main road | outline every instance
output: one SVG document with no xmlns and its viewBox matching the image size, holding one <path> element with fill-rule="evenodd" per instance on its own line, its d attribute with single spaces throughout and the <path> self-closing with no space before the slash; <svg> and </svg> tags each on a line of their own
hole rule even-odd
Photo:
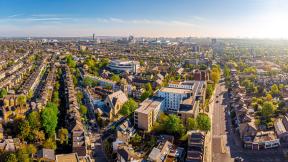
<svg viewBox="0 0 288 162">
<path fill-rule="evenodd" d="M 226 112 L 225 114 L 226 106 L 226 100 L 224 100 L 224 94 L 225 96 L 227 91 L 224 84 L 223 82 L 216 86 L 216 88 L 213 102 L 213 107 L 212 130 L 213 128 L 212 135 L 212 155 L 213 162 L 228 162 L 233 161 L 233 160 L 230 155 L 230 151 L 229 147 L 226 147 L 227 143 L 227 123 L 225 118 Z"/>
</svg>

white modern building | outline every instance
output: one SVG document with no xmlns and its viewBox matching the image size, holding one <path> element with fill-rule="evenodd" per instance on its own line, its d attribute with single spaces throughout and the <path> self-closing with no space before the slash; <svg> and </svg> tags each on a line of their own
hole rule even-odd
<svg viewBox="0 0 288 162">
<path fill-rule="evenodd" d="M 112 70 L 118 72 L 120 72 L 137 73 L 140 66 L 140 63 L 137 61 L 125 61 L 117 60 L 113 60 L 109 63 L 108 67 Z"/>
<path fill-rule="evenodd" d="M 166 111 L 174 111 L 178 112 L 183 101 L 191 97 L 195 98 L 193 100 L 198 100 L 200 99 L 198 98 L 203 96 L 203 90 L 205 87 L 205 82 L 203 81 L 185 81 L 183 82 L 172 83 L 167 87 L 163 87 L 158 91 L 157 96 L 164 98 L 164 107 Z"/>
</svg>

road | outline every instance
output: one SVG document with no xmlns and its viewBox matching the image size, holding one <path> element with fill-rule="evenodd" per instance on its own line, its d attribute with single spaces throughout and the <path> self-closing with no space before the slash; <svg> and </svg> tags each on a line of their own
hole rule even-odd
<svg viewBox="0 0 288 162">
<path fill-rule="evenodd" d="M 212 127 L 213 131 L 212 132 L 212 146 L 213 162 L 229 162 L 234 160 L 230 157 L 230 151 L 229 147 L 226 147 L 227 143 L 226 125 L 225 114 L 225 109 L 226 107 L 224 101 L 224 95 L 226 91 L 225 87 L 221 82 L 216 88 L 215 93 L 214 106 L 212 112 L 213 110 Z"/>
<path fill-rule="evenodd" d="M 254 150 L 244 149 L 240 140 L 238 133 L 235 132 L 232 126 L 231 120 L 229 115 L 226 110 L 227 106 L 227 102 L 229 101 L 228 96 L 227 90 L 224 85 L 224 83 L 220 83 L 215 90 L 215 95 L 219 97 L 214 100 L 213 112 L 212 125 L 213 132 L 212 130 L 212 162 L 233 162 L 235 157 L 242 157 L 245 162 L 283 162 L 288 161 L 283 158 L 282 148 L 271 149 L 263 150 Z"/>
<path fill-rule="evenodd" d="M 86 106 L 88 110 L 88 116 L 90 121 L 94 121 L 87 124 L 88 130 L 89 134 L 90 133 L 89 137 L 91 142 L 92 143 L 94 144 L 94 148 L 91 157 L 93 157 L 94 158 L 96 162 L 108 162 L 102 146 L 102 140 L 99 126 L 97 125 L 96 116 L 94 111 L 94 107 L 92 102 L 89 97 L 89 95 L 87 89 L 81 86 L 80 88 L 84 95 L 83 101 Z M 82 73 L 80 73 L 82 77 L 83 77 Z M 82 80 L 83 78 L 79 81 L 83 82 Z"/>
</svg>

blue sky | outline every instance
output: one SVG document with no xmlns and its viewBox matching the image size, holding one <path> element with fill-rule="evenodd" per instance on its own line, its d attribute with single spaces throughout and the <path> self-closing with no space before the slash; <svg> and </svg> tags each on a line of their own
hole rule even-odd
<svg viewBox="0 0 288 162">
<path fill-rule="evenodd" d="M 283 0 L 180 0 L 24 0 L 0 0 L 0 36 L 87 36 L 93 34 L 104 36 L 126 36 L 131 34 L 137 36 L 148 36 L 155 37 L 162 36 L 169 37 L 186 36 L 209 37 L 227 37 L 288 38 L 288 22 L 286 22 L 288 17 L 288 3 Z"/>
</svg>

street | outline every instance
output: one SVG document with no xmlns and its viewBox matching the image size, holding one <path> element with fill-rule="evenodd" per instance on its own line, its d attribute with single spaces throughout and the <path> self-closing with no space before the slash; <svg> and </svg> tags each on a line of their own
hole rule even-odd
<svg viewBox="0 0 288 162">
<path fill-rule="evenodd" d="M 224 94 L 226 91 L 224 83 L 220 83 L 219 86 L 216 86 L 214 104 L 213 110 L 212 127 L 213 130 L 212 135 L 212 156 L 213 162 L 228 162 L 233 161 L 233 160 L 230 155 L 230 151 L 229 147 L 226 147 L 227 143 L 227 136 L 226 132 L 227 128 L 226 129 L 225 109 L 225 104 L 223 103 L 224 99 Z"/>
<path fill-rule="evenodd" d="M 228 112 L 226 112 L 227 105 L 229 100 L 227 90 L 225 87 L 224 83 L 219 83 L 219 86 L 217 86 L 215 92 L 215 96 L 219 96 L 214 98 L 212 125 L 212 156 L 213 162 L 233 162 L 235 157 L 242 157 L 245 162 L 282 162 L 286 161 L 283 155 L 282 148 L 271 149 L 263 150 L 254 150 L 244 149 L 241 142 L 238 134 L 233 129 L 231 120 Z"/>
</svg>

